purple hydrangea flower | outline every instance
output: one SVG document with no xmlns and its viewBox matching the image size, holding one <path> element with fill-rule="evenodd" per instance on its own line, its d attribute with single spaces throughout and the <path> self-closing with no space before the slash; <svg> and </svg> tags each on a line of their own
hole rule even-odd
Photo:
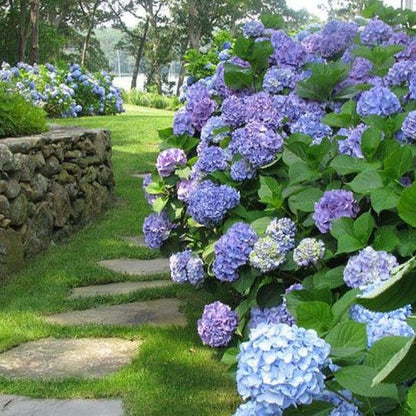
<svg viewBox="0 0 416 416">
<path fill-rule="evenodd" d="M 350 257 L 344 271 L 344 280 L 347 285 L 352 288 L 363 288 L 376 282 L 380 281 L 384 281 L 390 278 L 393 268 L 399 265 L 394 256 L 384 251 L 376 251 L 371 247 L 369 246 L 359 252 L 357 255 Z"/>
<path fill-rule="evenodd" d="M 345 217 L 355 218 L 359 211 L 359 207 L 351 191 L 341 190 L 332 190 L 330 191 L 326 191 L 317 203 L 315 203 L 313 218 L 317 227 L 321 233 L 327 233 L 331 228 L 333 220 L 338 218 Z"/>
<path fill-rule="evenodd" d="M 317 264 L 319 260 L 323 258 L 325 253 L 325 247 L 324 243 L 320 240 L 312 238 L 303 238 L 295 249 L 293 253 L 293 257 L 294 261 L 297 265 L 305 267 L 312 264 L 315 265 Z"/>
<path fill-rule="evenodd" d="M 409 187 L 411 186 L 413 182 L 412 182 L 411 178 L 410 178 L 407 176 L 403 176 L 400 180 L 400 184 L 405 187 Z"/>
<path fill-rule="evenodd" d="M 320 144 L 323 138 L 332 136 L 332 129 L 327 125 L 322 123 L 322 118 L 319 114 L 313 113 L 304 113 L 291 127 L 291 133 L 300 133 L 311 136 L 313 140 L 312 144 Z"/>
<path fill-rule="evenodd" d="M 188 201 L 189 197 L 192 192 L 196 187 L 198 183 L 196 180 L 192 179 L 182 179 L 177 185 L 177 198 L 182 201 Z"/>
<path fill-rule="evenodd" d="M 230 307 L 218 301 L 205 306 L 202 316 L 198 321 L 197 326 L 199 336 L 204 344 L 213 347 L 219 347 L 226 346 L 230 341 L 238 325 L 238 316 L 236 312 L 232 311 Z"/>
<path fill-rule="evenodd" d="M 249 259 L 252 266 L 258 269 L 263 273 L 265 273 L 274 270 L 286 261 L 285 252 L 276 240 L 270 236 L 266 236 L 257 240 L 253 247 L 253 249 L 250 254 Z"/>
<path fill-rule="evenodd" d="M 338 150 L 340 154 L 344 154 L 356 157 L 362 159 L 364 158 L 361 148 L 361 140 L 363 132 L 367 129 L 367 125 L 361 124 L 354 128 L 348 129 L 343 128 L 338 131 L 338 135 L 342 136 L 346 136 L 347 138 L 343 140 L 338 140 Z"/>
<path fill-rule="evenodd" d="M 382 44 L 383 42 L 388 41 L 393 34 L 393 29 L 387 24 L 380 20 L 376 19 L 371 19 L 368 23 L 361 34 L 361 41 L 364 45 L 371 46 L 376 46 Z"/>
<path fill-rule="evenodd" d="M 389 70 L 388 74 L 384 78 L 386 85 L 391 86 L 395 85 L 399 85 L 403 83 L 408 83 L 412 77 L 416 69 L 416 62 L 409 60 L 401 60 L 403 61 L 396 62 Z"/>
<path fill-rule="evenodd" d="M 230 227 L 227 231 L 214 245 L 215 259 L 213 263 L 212 269 L 215 276 L 218 280 L 230 282 L 237 280 L 239 277 L 238 268 L 246 264 L 249 258 L 249 255 L 258 237 L 252 228 L 248 224 L 242 223 L 237 223 Z"/>
<path fill-rule="evenodd" d="M 224 64 L 225 63 L 221 62 L 217 65 L 215 73 L 212 80 L 213 93 L 218 96 L 224 98 L 229 96 L 232 94 L 232 90 L 226 86 L 224 75 Z"/>
<path fill-rule="evenodd" d="M 314 113 L 317 115 L 323 116 L 325 113 L 322 108 L 320 103 L 312 101 L 307 101 L 298 97 L 296 93 L 291 93 L 288 95 L 278 95 L 273 97 L 273 104 L 275 108 L 280 119 L 288 118 L 291 123 L 296 122 L 303 114 L 308 113 Z"/>
<path fill-rule="evenodd" d="M 172 280 L 178 283 L 190 283 L 195 286 L 199 286 L 204 279 L 204 273 L 203 264 L 202 260 L 199 255 L 195 255 L 191 250 L 185 250 L 185 251 L 174 254 L 170 257 L 169 262 Z"/>
<path fill-rule="evenodd" d="M 216 130 L 223 129 L 227 127 L 222 117 L 218 116 L 213 116 L 208 119 L 206 123 L 203 127 L 201 131 L 201 140 L 207 143 L 218 143 L 222 141 L 228 135 L 228 131 L 224 131 L 217 133 Z"/>
<path fill-rule="evenodd" d="M 407 116 L 402 125 L 401 129 L 407 140 L 413 141 L 416 140 L 416 111 L 411 111 Z"/>
<path fill-rule="evenodd" d="M 296 41 L 288 36 L 283 30 L 279 30 L 272 33 L 271 38 L 271 43 L 275 50 L 273 58 L 277 64 L 282 65 L 290 65 L 298 67 L 302 66 L 306 62 L 308 58 L 308 54 L 305 48 L 301 43 Z"/>
<path fill-rule="evenodd" d="M 355 58 L 355 59 L 347 80 L 346 81 L 350 83 L 360 83 L 368 81 L 370 77 L 370 73 L 373 68 L 373 64 L 365 58 L 360 57 Z"/>
<path fill-rule="evenodd" d="M 400 102 L 396 95 L 387 88 L 380 86 L 376 86 L 362 93 L 357 104 L 357 113 L 361 116 L 377 115 L 382 116 L 388 116 L 400 111 L 401 107 Z"/>
<path fill-rule="evenodd" d="M 248 37 L 258 37 L 262 35 L 265 29 L 265 27 L 263 23 L 259 21 L 253 20 L 244 23 L 243 30 L 244 35 Z"/>
<path fill-rule="evenodd" d="M 174 134 L 177 135 L 187 134 L 193 136 L 195 132 L 192 122 L 191 114 L 183 107 L 178 110 L 175 114 L 174 118 L 173 127 Z"/>
<path fill-rule="evenodd" d="M 268 93 L 273 94 L 277 94 L 285 88 L 293 89 L 296 85 L 297 75 L 293 69 L 289 67 L 270 67 L 267 71 L 264 77 L 263 82 L 263 89 Z"/>
<path fill-rule="evenodd" d="M 146 191 L 146 187 L 150 184 L 152 183 L 152 178 L 151 174 L 146 174 L 143 180 L 142 189 L 143 187 L 145 197 L 149 204 L 153 206 L 153 202 L 159 197 L 155 194 L 150 194 Z"/>
<path fill-rule="evenodd" d="M 240 195 L 238 191 L 226 185 L 216 185 L 211 181 L 207 180 L 200 183 L 190 195 L 188 199 L 188 214 L 197 222 L 208 227 L 213 227 L 221 221 L 229 210 L 235 207 L 240 201 Z"/>
<path fill-rule="evenodd" d="M 276 218 L 271 221 L 266 230 L 266 235 L 269 235 L 277 241 L 284 252 L 288 252 L 295 247 L 295 237 L 297 229 L 295 223 L 289 218 L 286 217 L 278 219 Z"/>
<path fill-rule="evenodd" d="M 222 104 L 221 110 L 223 119 L 226 124 L 232 127 L 238 127 L 244 124 L 246 120 L 246 101 L 245 97 L 231 96 L 225 99 Z"/>
<path fill-rule="evenodd" d="M 245 99 L 246 109 L 246 123 L 255 122 L 261 123 L 270 128 L 274 128 L 278 127 L 279 123 L 279 118 L 273 103 L 273 100 L 271 96 L 265 92 L 260 92 L 249 97 Z"/>
<path fill-rule="evenodd" d="M 329 362 L 330 345 L 320 338 L 315 331 L 284 324 L 270 325 L 261 323 L 250 331 L 249 340 L 241 344 L 238 357 L 237 378 L 237 389 L 243 399 L 250 398 L 252 402 L 264 406 L 273 414 L 289 407 L 305 404 L 309 404 L 322 393 L 325 387 L 324 382 L 325 376 L 321 371 Z"/>
<path fill-rule="evenodd" d="M 219 147 L 215 146 L 210 146 L 205 148 L 200 152 L 198 160 L 194 167 L 195 169 L 200 171 L 205 174 L 213 172 L 217 170 L 224 171 L 228 166 L 225 153 L 223 149 Z"/>
<path fill-rule="evenodd" d="M 248 161 L 244 159 L 241 159 L 236 162 L 232 164 L 230 172 L 231 176 L 231 177 L 234 181 L 241 182 L 247 179 L 251 179 L 255 176 L 256 172 L 256 170 L 252 167 Z"/>
<path fill-rule="evenodd" d="M 160 248 L 165 240 L 167 240 L 174 226 L 169 220 L 166 214 L 163 212 L 159 214 L 155 213 L 150 214 L 145 220 L 143 226 L 143 231 L 146 245 L 151 248 L 156 249 Z"/>
<path fill-rule="evenodd" d="M 283 145 L 283 139 L 279 134 L 268 128 L 264 124 L 257 122 L 251 122 L 244 127 L 234 131 L 230 145 L 231 148 L 236 150 L 241 155 L 250 163 L 253 168 L 261 167 L 270 163 L 273 161 L 277 153 L 281 152 Z"/>
<path fill-rule="evenodd" d="M 176 148 L 170 148 L 159 153 L 156 164 L 157 169 L 160 176 L 165 177 L 170 176 L 174 171 L 177 165 L 183 165 L 187 163 L 187 158 L 185 153 L 182 149 Z"/>
</svg>

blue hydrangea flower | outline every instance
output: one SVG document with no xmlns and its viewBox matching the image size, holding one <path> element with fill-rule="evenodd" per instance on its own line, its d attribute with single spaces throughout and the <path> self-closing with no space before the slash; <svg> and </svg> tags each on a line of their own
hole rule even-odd
<svg viewBox="0 0 416 416">
<path fill-rule="evenodd" d="M 144 194 L 146 199 L 150 205 L 153 205 L 153 203 L 158 197 L 158 195 L 154 194 L 150 194 L 146 191 L 146 187 L 151 183 L 152 183 L 152 178 L 151 174 L 146 174 L 143 180 L 142 187 L 144 191 Z"/>
<path fill-rule="evenodd" d="M 308 58 L 308 54 L 304 46 L 299 42 L 291 38 L 282 30 L 278 30 L 273 32 L 271 36 L 271 43 L 275 50 L 273 58 L 276 63 L 280 65 L 290 65 L 298 67 L 302 66 L 306 62 Z"/>
<path fill-rule="evenodd" d="M 238 316 L 236 312 L 232 311 L 230 307 L 218 301 L 205 306 L 202 316 L 198 321 L 197 326 L 199 336 L 204 344 L 213 347 L 217 347 L 226 346 L 230 341 L 238 325 Z"/>
<path fill-rule="evenodd" d="M 297 75 L 295 71 L 289 67 L 270 67 L 267 71 L 264 77 L 263 82 L 263 89 L 268 93 L 273 94 L 277 94 L 285 88 L 293 89 L 295 87 L 297 79 Z"/>
<path fill-rule="evenodd" d="M 214 245 L 215 259 L 212 268 L 214 274 L 216 278 L 222 281 L 232 282 L 239 279 L 238 268 L 246 264 L 249 258 L 249 255 L 258 237 L 252 228 L 248 224 L 242 223 L 236 223 L 227 230 Z"/>
<path fill-rule="evenodd" d="M 226 185 L 216 185 L 211 181 L 207 180 L 198 184 L 196 188 L 191 193 L 188 199 L 188 213 L 195 221 L 207 227 L 213 227 L 221 221 L 229 210 L 235 207 L 240 201 L 240 195 L 238 191 Z"/>
<path fill-rule="evenodd" d="M 368 23 L 361 34 L 361 41 L 364 45 L 369 46 L 376 46 L 381 44 L 385 41 L 388 41 L 393 34 L 393 29 L 387 24 L 380 20 L 376 19 L 371 19 Z"/>
<path fill-rule="evenodd" d="M 266 235 L 269 235 L 275 239 L 279 244 L 281 248 L 285 253 L 289 251 L 295 247 L 295 237 L 297 229 L 295 223 L 289 218 L 286 217 L 278 219 L 276 218 L 271 221 L 266 230 Z"/>
<path fill-rule="evenodd" d="M 230 148 L 234 149 L 248 161 L 253 168 L 264 166 L 272 162 L 277 154 L 283 149 L 283 139 L 279 134 L 268 128 L 264 124 L 257 122 L 251 122 L 244 127 L 235 130 L 232 136 L 232 140 L 230 144 Z"/>
<path fill-rule="evenodd" d="M 221 109 L 222 117 L 226 124 L 232 127 L 238 127 L 244 124 L 246 120 L 246 101 L 244 97 L 239 97 L 235 95 L 228 97 L 223 101 Z"/>
<path fill-rule="evenodd" d="M 263 273 L 265 273 L 274 270 L 284 263 L 286 258 L 285 255 L 285 251 L 281 248 L 279 244 L 275 239 L 270 236 L 266 236 L 257 240 L 253 247 L 253 249 L 250 254 L 249 259 L 252 266 L 258 269 Z"/>
<path fill-rule="evenodd" d="M 170 148 L 159 153 L 156 164 L 156 167 L 160 176 L 165 177 L 170 176 L 174 171 L 177 165 L 183 165 L 187 163 L 187 158 L 185 153 L 182 149 L 176 148 Z"/>
<path fill-rule="evenodd" d="M 333 190 L 329 191 L 326 191 L 317 203 L 315 203 L 314 209 L 314 213 L 312 217 L 315 222 L 315 224 L 321 233 L 327 233 L 331 228 L 333 220 L 338 218 L 345 217 L 355 218 L 359 212 L 359 208 L 358 204 L 355 200 L 352 192 L 344 190 Z"/>
<path fill-rule="evenodd" d="M 352 288 L 363 288 L 373 283 L 386 280 L 390 278 L 393 268 L 399 265 L 394 256 L 384 251 L 376 251 L 370 246 L 362 250 L 356 255 L 349 258 L 343 274 L 346 285 Z"/>
<path fill-rule="evenodd" d="M 278 127 L 280 118 L 279 118 L 273 103 L 273 100 L 271 96 L 265 92 L 260 92 L 245 98 L 246 110 L 246 123 L 255 122 L 261 123 L 270 128 L 274 128 Z"/>
<path fill-rule="evenodd" d="M 143 231 L 146 245 L 151 248 L 156 249 L 160 248 L 165 240 L 167 240 L 174 226 L 169 220 L 166 214 L 163 212 L 159 214 L 155 213 L 150 214 L 144 221 L 143 227 Z"/>
<path fill-rule="evenodd" d="M 199 153 L 199 157 L 197 162 L 194 166 L 195 169 L 200 171 L 205 174 L 211 173 L 217 170 L 221 170 L 222 171 L 226 169 L 228 165 L 225 153 L 223 149 L 217 146 L 208 146 Z"/>
<path fill-rule="evenodd" d="M 359 124 L 357 127 L 348 129 L 344 128 L 340 129 L 337 134 L 340 136 L 346 136 L 346 139 L 338 140 L 338 150 L 340 154 L 344 154 L 356 157 L 362 159 L 364 158 L 361 148 L 361 141 L 363 132 L 367 129 L 367 126 L 363 124 Z"/>
<path fill-rule="evenodd" d="M 255 176 L 256 172 L 256 169 L 252 167 L 248 161 L 244 159 L 241 159 L 231 165 L 231 167 L 230 171 L 231 177 L 234 181 L 241 182 L 247 179 L 251 179 Z"/>
<path fill-rule="evenodd" d="M 278 408 L 274 407 L 272 408 L 269 406 L 265 406 L 261 403 L 258 403 L 249 401 L 240 405 L 236 413 L 232 416 L 282 416 L 283 412 Z"/>
<path fill-rule="evenodd" d="M 336 407 L 330 412 L 328 416 L 363 416 L 362 412 L 359 410 L 355 404 L 351 403 L 354 399 L 352 393 L 347 390 L 343 390 L 340 392 L 342 396 L 330 391 L 325 390 L 322 395 L 317 399 L 320 401 L 324 401 L 332 404 Z M 345 401 L 344 397 L 349 400 L 350 401 Z"/>
<path fill-rule="evenodd" d="M 179 200 L 187 202 L 192 191 L 196 188 L 198 183 L 196 180 L 192 179 L 182 179 L 177 185 L 177 197 Z"/>
<path fill-rule="evenodd" d="M 296 122 L 303 114 L 308 113 L 314 113 L 321 116 L 321 117 L 325 114 L 320 103 L 312 101 L 307 101 L 301 98 L 295 93 L 291 93 L 288 95 L 277 95 L 273 97 L 273 104 L 278 114 L 280 119 L 287 118 L 292 123 Z"/>
<path fill-rule="evenodd" d="M 228 131 L 223 131 L 216 134 L 216 130 L 220 130 L 225 128 L 227 126 L 224 121 L 222 117 L 218 116 L 213 116 L 208 119 L 206 123 L 203 127 L 201 131 L 201 140 L 210 143 L 210 142 L 214 143 L 218 143 L 222 141 L 228 135 Z"/>
<path fill-rule="evenodd" d="M 294 250 L 293 255 L 293 260 L 297 265 L 305 267 L 312 264 L 315 265 L 317 264 L 319 260 L 323 258 L 325 253 L 325 246 L 323 242 L 319 240 L 312 238 L 306 238 L 302 240 Z"/>
<path fill-rule="evenodd" d="M 399 85 L 405 83 L 407 84 L 410 80 L 415 71 L 416 67 L 416 62 L 409 60 L 401 60 L 403 61 L 396 62 L 389 70 L 388 74 L 384 78 L 386 85 L 390 86 Z"/>
<path fill-rule="evenodd" d="M 376 86 L 362 93 L 357 103 L 357 113 L 361 116 L 377 115 L 382 116 L 388 116 L 400 111 L 401 107 L 400 102 L 396 95 L 386 87 Z"/>
<path fill-rule="evenodd" d="M 246 37 L 258 37 L 262 35 L 265 29 L 265 27 L 263 23 L 259 21 L 253 20 L 244 23 L 243 28 L 243 32 Z"/>
<path fill-rule="evenodd" d="M 313 113 L 304 113 L 291 127 L 291 133 L 300 133 L 311 136 L 313 140 L 312 143 L 315 144 L 320 144 L 323 138 L 332 136 L 332 128 L 322 122 L 322 118 L 319 114 Z"/>
<path fill-rule="evenodd" d="M 416 111 L 411 111 L 407 116 L 402 125 L 401 129 L 407 140 L 413 141 L 416 140 Z"/>
<path fill-rule="evenodd" d="M 249 340 L 241 344 L 238 357 L 237 378 L 237 389 L 243 399 L 250 398 L 252 402 L 261 405 L 270 410 L 283 410 L 291 406 L 309 404 L 322 393 L 325 387 L 324 382 L 325 376 L 321 371 L 329 362 L 330 345 L 320 338 L 315 331 L 284 324 L 270 325 L 261 323 L 250 331 Z"/>
<path fill-rule="evenodd" d="M 191 116 L 192 123 L 196 130 L 200 131 L 214 111 L 216 109 L 217 105 L 215 101 L 211 99 L 209 91 L 206 85 L 204 80 L 201 80 L 196 83 L 190 86 L 187 92 L 186 97 L 187 101 L 185 106 L 186 110 Z"/>
<path fill-rule="evenodd" d="M 174 254 L 170 256 L 169 262 L 172 280 L 178 283 L 190 283 L 195 286 L 199 286 L 204 279 L 204 273 L 203 264 L 202 260 L 199 255 L 195 255 L 191 250 L 185 250 L 185 251 Z"/>
</svg>

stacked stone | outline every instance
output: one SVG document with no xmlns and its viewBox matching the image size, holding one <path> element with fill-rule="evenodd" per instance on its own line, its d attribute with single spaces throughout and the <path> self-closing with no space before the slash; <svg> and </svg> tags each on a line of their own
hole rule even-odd
<svg viewBox="0 0 416 416">
<path fill-rule="evenodd" d="M 111 142 L 109 132 L 102 130 L 86 130 L 79 128 L 70 128 L 54 127 L 47 133 L 37 136 L 0 139 L 0 276 L 8 274 L 22 264 L 24 258 L 35 254 L 48 247 L 52 242 L 68 236 L 81 226 L 102 213 L 112 200 L 114 184 L 111 156 Z"/>
</svg>

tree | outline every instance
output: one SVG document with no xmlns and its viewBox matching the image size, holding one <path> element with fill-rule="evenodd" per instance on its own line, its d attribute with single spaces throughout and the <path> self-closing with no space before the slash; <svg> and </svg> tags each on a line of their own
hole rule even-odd
<svg viewBox="0 0 416 416">
<path fill-rule="evenodd" d="M 327 1 L 319 6 L 328 12 L 328 18 L 336 18 L 351 19 L 359 15 L 364 8 L 367 0 L 325 0 Z"/>
<path fill-rule="evenodd" d="M 31 46 L 30 59 L 31 63 L 39 63 L 39 20 L 40 0 L 30 0 L 30 24 L 31 42 Z"/>
</svg>

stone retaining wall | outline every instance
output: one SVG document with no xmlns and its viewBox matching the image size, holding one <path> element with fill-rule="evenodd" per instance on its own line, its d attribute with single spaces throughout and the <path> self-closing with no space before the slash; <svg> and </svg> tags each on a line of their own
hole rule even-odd
<svg viewBox="0 0 416 416">
<path fill-rule="evenodd" d="M 13 272 L 23 265 L 24 259 L 38 253 L 46 248 L 53 242 L 70 235 L 78 228 L 101 213 L 112 200 L 114 183 L 111 158 L 111 142 L 109 132 L 102 130 L 90 130 L 55 126 L 48 132 L 38 136 L 0 139 L 0 278 Z"/>
</svg>

